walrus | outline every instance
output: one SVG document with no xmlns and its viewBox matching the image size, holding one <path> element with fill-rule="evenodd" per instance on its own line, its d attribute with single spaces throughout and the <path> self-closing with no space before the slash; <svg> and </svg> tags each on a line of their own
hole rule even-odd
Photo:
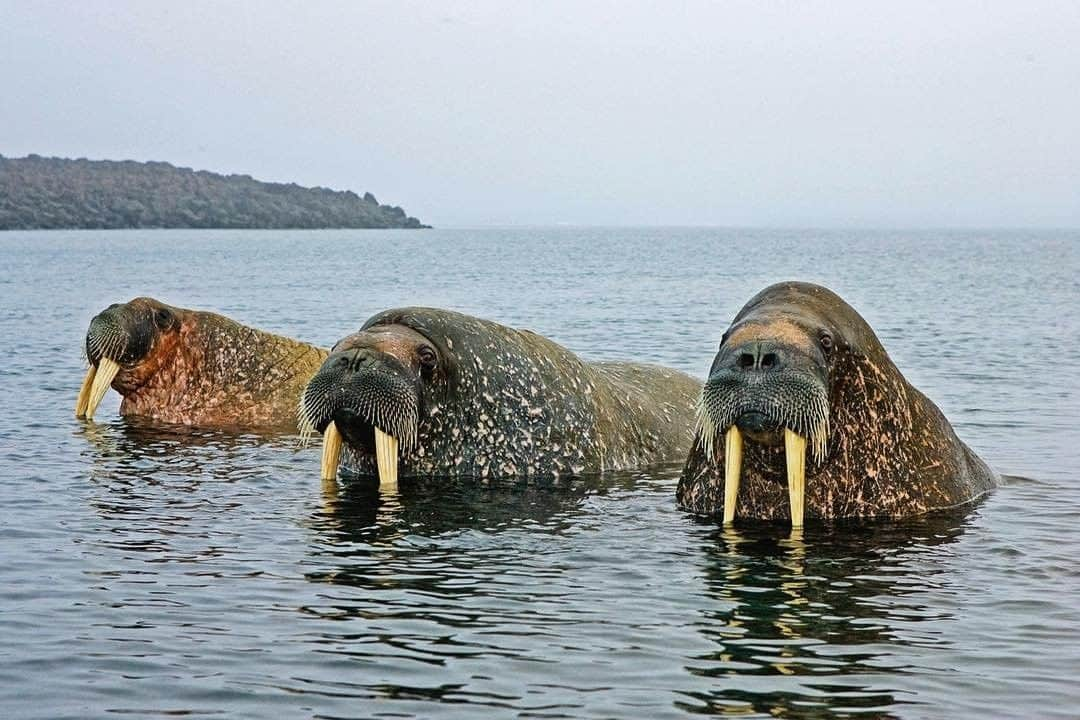
<svg viewBox="0 0 1080 720">
<path fill-rule="evenodd" d="M 378 476 L 382 486 L 394 485 L 400 476 L 446 476 L 459 478 L 562 477 L 683 460 L 692 440 L 695 402 L 700 382 L 678 371 L 654 365 L 625 362 L 585 362 L 569 350 L 537 334 L 447 310 L 411 307 L 385 311 L 369 319 L 358 332 L 340 340 L 305 389 L 298 415 L 302 433 L 323 435 L 323 479 L 335 479 L 344 443 L 349 466 L 361 475 Z"/>
<path fill-rule="evenodd" d="M 124 397 L 119 412 L 126 416 L 142 416 L 165 422 L 201 426 L 295 430 L 295 409 L 303 388 L 327 356 L 327 351 L 309 344 L 242 325 L 219 314 L 173 307 L 146 296 L 121 304 L 111 305 L 91 320 L 85 339 L 85 352 L 90 365 L 76 403 L 76 416 L 91 419 L 110 385 Z"/>
<path fill-rule="evenodd" d="M 967 503 L 997 485 L 999 477 L 959 439 L 941 411 L 902 376 L 865 320 L 836 294 L 821 286 L 789 281 L 765 288 L 742 308 L 724 334 L 700 397 L 696 436 L 677 489 L 677 503 L 695 514 L 721 516 L 729 524 L 735 517 L 760 520 L 790 520 L 792 526 L 801 527 L 805 517 L 827 520 L 912 516 Z"/>
</svg>

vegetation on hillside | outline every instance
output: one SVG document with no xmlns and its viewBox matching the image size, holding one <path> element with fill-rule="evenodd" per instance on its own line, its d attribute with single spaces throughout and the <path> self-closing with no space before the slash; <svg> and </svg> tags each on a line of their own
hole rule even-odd
<svg viewBox="0 0 1080 720">
<path fill-rule="evenodd" d="M 71 160 L 30 155 L 24 158 L 0 158 L 0 230 L 81 228 L 94 229 L 145 228 L 420 228 L 425 226 L 396 206 L 382 205 L 368 192 L 361 197 L 353 192 L 258 181 L 246 175 L 224 175 L 178 167 L 162 162 Z"/>
</svg>

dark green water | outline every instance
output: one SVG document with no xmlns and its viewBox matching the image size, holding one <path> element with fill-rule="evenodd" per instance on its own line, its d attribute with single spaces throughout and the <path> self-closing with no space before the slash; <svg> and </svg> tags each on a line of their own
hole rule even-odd
<svg viewBox="0 0 1080 720">
<path fill-rule="evenodd" d="M 14 718 L 154 717 L 178 714 L 235 717 L 682 717 L 722 713 L 753 717 L 1070 718 L 1080 715 L 1080 480 L 1077 474 L 1080 358 L 1080 233 L 845 233 L 648 229 L 538 229 L 404 232 L 147 232 L 9 233 L 0 235 L 0 339 L 4 346 L 0 437 L 0 716 Z M 212 308 L 253 325 L 328 345 L 380 309 L 409 303 L 452 307 L 544 333 L 588 357 L 657 360 L 703 377 L 724 328 L 743 302 L 761 287 L 783 278 L 824 282 L 849 300 L 873 325 L 902 371 L 943 408 L 963 438 L 999 471 L 1026 476 L 962 512 L 904 523 L 808 529 L 799 538 L 777 528 L 728 532 L 689 517 L 673 505 L 679 467 L 553 483 L 409 483 L 393 498 L 356 483 L 326 494 L 318 482 L 318 448 L 299 450 L 293 440 L 148 426 L 118 418 L 116 394 L 108 396 L 94 424 L 75 421 L 71 412 L 82 375 L 81 340 L 90 316 L 109 303 L 148 293 L 180 306 Z"/>
</svg>

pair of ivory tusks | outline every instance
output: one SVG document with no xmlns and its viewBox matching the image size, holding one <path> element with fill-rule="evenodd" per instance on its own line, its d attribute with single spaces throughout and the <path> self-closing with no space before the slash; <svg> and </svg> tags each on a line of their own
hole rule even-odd
<svg viewBox="0 0 1080 720">
<path fill-rule="evenodd" d="M 784 433 L 787 476 L 792 528 L 801 528 L 804 523 L 805 495 L 805 472 L 806 438 L 790 430 L 785 428 Z M 731 524 L 734 519 L 741 472 L 743 443 L 742 433 L 735 425 L 726 431 L 725 440 L 724 512 L 723 524 Z"/>
<path fill-rule="evenodd" d="M 380 485 L 383 489 L 396 487 L 398 482 L 398 439 L 376 428 L 374 428 L 375 437 L 376 455 Z M 342 449 L 342 437 L 333 421 L 324 430 L 321 466 L 321 480 L 335 480 Z"/>
<path fill-rule="evenodd" d="M 91 365 L 83 381 L 77 400 L 75 411 L 76 417 L 92 419 L 104 395 L 110 386 L 120 369 L 119 364 L 113 360 L 103 357 L 99 362 L 98 366 Z"/>
</svg>

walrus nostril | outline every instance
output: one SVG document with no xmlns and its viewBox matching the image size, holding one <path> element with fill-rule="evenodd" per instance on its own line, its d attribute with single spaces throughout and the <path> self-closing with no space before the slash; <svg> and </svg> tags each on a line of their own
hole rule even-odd
<svg viewBox="0 0 1080 720">
<path fill-rule="evenodd" d="M 378 359 L 374 353 L 370 350 L 365 348 L 357 348 L 350 354 L 350 370 L 357 372 L 366 369 L 372 369 L 377 365 Z"/>
<path fill-rule="evenodd" d="M 341 350 L 333 353 L 329 360 L 332 364 L 331 366 L 353 373 L 372 368 L 382 361 L 377 353 L 367 348 L 352 348 L 354 349 Z"/>
<path fill-rule="evenodd" d="M 735 366 L 741 370 L 756 370 L 767 371 L 781 369 L 782 353 L 771 343 L 753 343 L 740 350 L 735 358 Z"/>
</svg>

